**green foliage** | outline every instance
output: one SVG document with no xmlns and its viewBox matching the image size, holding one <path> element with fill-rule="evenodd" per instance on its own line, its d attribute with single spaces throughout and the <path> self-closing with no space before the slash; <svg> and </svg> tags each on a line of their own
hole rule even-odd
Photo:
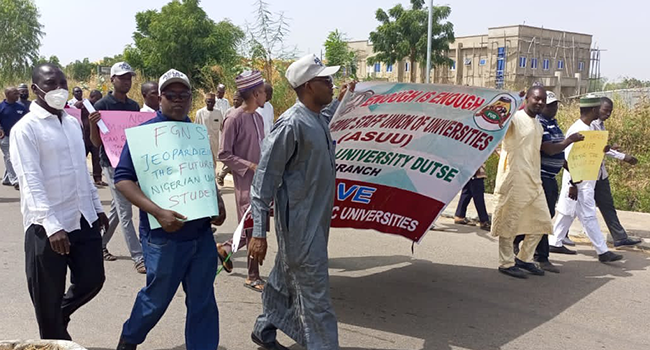
<svg viewBox="0 0 650 350">
<path fill-rule="evenodd" d="M 68 78 L 72 78 L 76 80 L 87 82 L 93 74 L 96 72 L 97 66 L 96 64 L 89 62 L 89 58 L 84 58 L 83 61 L 76 60 L 75 62 L 69 64 L 65 67 L 65 71 Z"/>
<path fill-rule="evenodd" d="M 39 22 L 39 12 L 32 0 L 0 0 L 0 82 L 10 79 L 14 79 L 25 76 L 29 74 L 29 68 L 32 62 L 38 59 L 38 52 L 40 45 L 40 40 L 43 35 L 42 26 Z"/>
<path fill-rule="evenodd" d="M 343 69 L 337 74 L 349 76 L 356 78 L 356 73 L 357 69 L 356 62 L 356 56 L 354 52 L 349 49 L 346 38 L 344 33 L 340 32 L 337 29 L 329 33 L 328 37 L 324 45 L 326 50 L 325 55 L 328 65 L 333 66 L 341 66 Z"/>
<path fill-rule="evenodd" d="M 376 30 L 370 33 L 370 37 L 375 55 L 367 59 L 370 64 L 381 62 L 387 64 L 392 64 L 407 58 L 413 63 L 418 61 L 423 68 L 426 63 L 428 28 L 428 9 L 424 7 L 424 0 L 411 0 L 411 9 L 407 10 L 400 3 L 386 12 L 382 9 L 376 10 L 376 19 L 381 23 Z M 452 61 L 446 55 L 450 45 L 455 39 L 452 22 L 443 22 L 450 14 L 452 9 L 448 6 L 433 6 L 432 44 L 431 57 L 432 66 L 443 65 L 451 65 Z M 410 81 L 415 83 L 416 69 L 410 69 Z"/>
<path fill-rule="evenodd" d="M 146 76 L 156 78 L 171 68 L 185 72 L 197 87 L 202 88 L 208 85 L 208 80 L 219 77 L 212 76 L 212 70 L 204 68 L 219 65 L 226 67 L 235 65 L 238 60 L 236 48 L 244 37 L 243 31 L 237 26 L 226 20 L 216 23 L 208 17 L 204 10 L 199 6 L 199 0 L 174 0 L 162 7 L 161 11 L 152 10 L 136 13 L 136 31 L 133 36 L 135 45 L 125 49 L 124 56 L 125 60 L 133 66 L 142 70 Z"/>
<path fill-rule="evenodd" d="M 100 62 L 102 66 L 111 66 L 116 63 L 119 62 L 125 61 L 124 55 L 122 54 L 118 54 L 112 57 L 106 56 L 100 61 Z"/>
</svg>

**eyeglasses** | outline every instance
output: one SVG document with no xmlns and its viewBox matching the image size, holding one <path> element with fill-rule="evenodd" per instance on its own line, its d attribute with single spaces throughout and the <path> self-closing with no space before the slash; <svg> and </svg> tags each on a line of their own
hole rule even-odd
<svg viewBox="0 0 650 350">
<path fill-rule="evenodd" d="M 170 100 L 171 101 L 178 99 L 182 100 L 183 101 L 187 101 L 192 96 L 190 92 L 184 92 L 180 93 L 172 92 L 163 92 L 162 95 L 166 97 L 166 99 Z"/>
</svg>

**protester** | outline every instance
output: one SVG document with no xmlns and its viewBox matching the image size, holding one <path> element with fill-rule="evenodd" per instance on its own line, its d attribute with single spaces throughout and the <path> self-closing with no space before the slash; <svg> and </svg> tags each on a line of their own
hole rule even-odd
<svg viewBox="0 0 650 350">
<path fill-rule="evenodd" d="M 32 90 L 37 96 L 29 113 L 14 126 L 11 133 L 11 153 L 21 186 L 21 209 L 25 233 L 25 264 L 29 293 L 34 306 L 41 339 L 72 339 L 67 329 L 72 314 L 95 297 L 102 288 L 105 278 L 102 256 L 100 226 L 107 228 L 109 220 L 104 213 L 97 191 L 87 171 L 82 131 L 77 120 L 63 111 L 68 95 L 67 81 L 63 72 L 54 64 L 47 63 L 35 66 L 32 76 Z M 67 268 L 71 271 L 70 288 L 65 292 Z"/>
<path fill-rule="evenodd" d="M 225 124 L 225 120 L 231 115 L 232 115 L 233 111 L 240 107 L 243 103 L 243 100 L 239 92 L 240 91 L 235 91 L 233 98 L 233 106 L 228 109 L 224 117 L 221 128 L 223 131 L 223 125 Z M 232 172 L 227 165 L 223 164 L 221 171 L 217 174 L 217 182 L 219 186 L 224 186 L 224 182 L 226 174 L 232 174 Z"/>
<path fill-rule="evenodd" d="M 22 104 L 25 108 L 28 112 L 31 104 L 31 102 L 29 99 L 29 91 L 27 85 L 23 83 L 22 83 L 18 86 L 18 90 L 20 97 L 18 103 Z"/>
<path fill-rule="evenodd" d="M 572 182 L 570 171 L 572 164 L 567 163 L 568 171 L 563 172 L 562 187 L 557 208 L 558 215 L 555 221 L 553 231 L 554 235 L 549 237 L 550 253 L 576 254 L 576 252 L 565 247 L 562 242 L 575 218 L 577 216 L 598 254 L 599 261 L 606 262 L 621 260 L 624 256 L 609 251 L 604 237 L 601 231 L 596 214 L 595 192 L 596 180 L 577 183 Z M 590 130 L 591 123 L 600 117 L 600 98 L 593 95 L 588 95 L 580 99 L 580 118 L 567 130 L 567 137 L 571 137 L 572 134 Z M 567 161 L 572 147 L 571 144 L 565 151 Z"/>
<path fill-rule="evenodd" d="M 81 117 L 83 129 L 83 133 L 86 152 L 86 157 L 91 153 L 92 169 L 93 179 L 96 186 L 102 187 L 107 186 L 109 185 L 102 180 L 102 169 L 100 164 L 99 149 L 94 145 L 90 139 L 90 134 L 91 130 L 88 111 L 83 104 L 83 101 L 78 101 L 74 107 L 81 110 Z M 89 96 L 89 102 L 94 106 L 102 97 L 102 93 L 98 90 L 92 90 Z"/>
<path fill-rule="evenodd" d="M 494 212 L 491 234 L 499 237 L 499 272 L 518 278 L 528 278 L 523 269 L 535 275 L 544 275 L 544 271 L 532 262 L 535 248 L 542 237 L 552 231 L 551 218 L 545 201 L 541 178 L 540 147 L 542 142 L 543 128 L 535 118 L 545 106 L 547 95 L 543 87 L 533 86 L 527 91 L 525 108 L 516 112 L 513 117 L 503 140 L 494 193 L 497 204 Z M 525 235 L 519 252 L 515 259 L 513 244 L 518 234 Z"/>
<path fill-rule="evenodd" d="M 110 226 L 103 236 L 104 260 L 113 261 L 117 258 L 108 251 L 107 245 L 120 223 L 132 259 L 137 272 L 142 274 L 146 273 L 141 244 L 136 233 L 132 217 L 132 204 L 115 188 L 114 177 L 115 170 L 111 164 L 101 140 L 97 124 L 101 118 L 100 113 L 90 114 L 89 118 L 91 125 L 91 139 L 93 144 L 99 148 L 100 156 L 100 163 L 102 167 L 104 176 L 107 180 L 112 195 L 111 208 L 109 215 Z M 111 81 L 114 87 L 114 92 L 104 97 L 95 104 L 96 111 L 140 111 L 138 103 L 128 98 L 127 94 L 132 86 L 132 77 L 136 74 L 126 62 L 118 62 L 111 67 Z"/>
<path fill-rule="evenodd" d="M 290 84 L 296 91 L 299 101 L 279 118 L 270 134 L 264 141 L 261 161 L 255 174 L 251 197 L 251 203 L 254 226 L 253 237 L 249 244 L 249 254 L 257 261 L 263 262 L 267 249 L 266 235 L 271 201 L 275 203 L 275 217 L 278 252 L 275 263 L 263 295 L 263 314 L 258 317 L 251 336 L 256 345 L 268 350 L 288 349 L 276 341 L 277 329 L 281 330 L 306 349 L 339 350 L 337 323 L 330 296 L 327 246 L 335 192 L 335 149 L 328 125 L 348 87 L 343 85 L 337 100 L 332 103 L 333 87 L 332 75 L 338 71 L 340 67 L 325 67 L 315 55 L 308 55 L 291 64 L 287 70 L 286 76 Z M 354 92 L 354 83 L 348 89 Z"/>
<path fill-rule="evenodd" d="M 225 85 L 221 84 L 219 84 L 217 88 L 217 98 L 215 102 L 215 105 L 218 110 L 223 114 L 221 115 L 225 115 L 227 111 L 230 107 L 230 104 L 228 100 L 224 97 L 225 95 Z"/>
<path fill-rule="evenodd" d="M 475 174 L 463 188 L 461 194 L 456 212 L 455 213 L 454 221 L 456 224 L 467 225 L 471 223 L 466 217 L 467 208 L 471 200 L 473 199 L 479 218 L 479 224 L 480 228 L 487 231 L 491 231 L 491 226 L 485 203 L 484 194 L 485 188 L 484 181 L 487 177 L 485 165 L 482 165 Z"/>
<path fill-rule="evenodd" d="M 275 117 L 274 116 L 274 108 L 270 102 L 272 100 L 273 92 L 273 88 L 271 84 L 265 82 L 266 101 L 263 107 L 257 109 L 257 111 L 262 117 L 264 121 L 264 135 L 267 136 L 270 132 L 273 126 Z"/>
<path fill-rule="evenodd" d="M 73 98 L 67 102 L 67 106 L 70 108 L 76 108 L 75 106 L 77 102 L 79 102 L 83 100 L 83 92 L 81 88 L 79 87 L 74 87 L 73 90 Z"/>
<path fill-rule="evenodd" d="M 643 242 L 639 239 L 635 239 L 629 238 L 627 233 L 620 223 L 613 200 L 607 171 L 605 165 L 605 160 L 603 160 L 598 179 L 595 186 L 595 202 L 603 217 L 614 242 L 614 247 L 633 246 Z M 604 122 L 610 117 L 614 107 L 613 101 L 606 97 L 601 97 L 601 101 L 599 113 L 599 119 L 593 121 L 590 126 L 590 130 L 598 130 L 602 131 L 606 130 Z M 631 165 L 636 165 L 639 161 L 631 155 L 620 152 L 618 146 L 614 145 L 605 155 L 625 162 Z"/>
<path fill-rule="evenodd" d="M 555 207 L 559 196 L 559 192 L 556 177 L 562 169 L 565 161 L 564 149 L 574 142 L 578 142 L 583 140 L 585 137 L 577 132 L 566 139 L 555 118 L 557 114 L 559 102 L 555 94 L 551 91 L 547 91 L 547 98 L 545 106 L 536 118 L 542 126 L 543 132 L 541 150 L 541 177 L 542 185 L 551 218 L 555 217 Z M 549 261 L 549 245 L 547 235 L 543 235 L 535 250 L 534 259 L 540 266 L 543 270 L 555 273 L 560 273 L 559 269 Z M 516 254 L 519 250 L 519 244 L 524 240 L 525 236 L 519 234 L 514 241 L 514 250 Z"/>
<path fill-rule="evenodd" d="M 214 93 L 208 93 L 205 100 L 206 106 L 198 110 L 195 117 L 195 123 L 203 125 L 207 128 L 215 167 L 216 167 L 218 158 L 220 133 L 222 128 L 223 116 L 220 110 L 215 109 L 216 97 Z"/>
<path fill-rule="evenodd" d="M 141 93 L 143 97 L 144 103 L 143 107 L 140 110 L 140 112 L 157 112 L 159 109 L 159 94 L 158 83 L 152 81 L 148 81 L 141 85 Z"/>
<path fill-rule="evenodd" d="M 244 101 L 241 107 L 235 110 L 228 118 L 223 129 L 223 135 L 218 156 L 219 160 L 230 168 L 232 172 L 235 190 L 235 197 L 237 208 L 238 220 L 241 221 L 250 203 L 250 189 L 255 171 L 260 159 L 260 146 L 264 136 L 264 123 L 260 114 L 256 112 L 257 108 L 263 106 L 266 100 L 265 89 L 261 73 L 257 71 L 247 71 L 236 77 L 237 87 Z M 248 269 L 248 274 L 244 285 L 250 289 L 260 292 L 264 289 L 265 282 L 261 278 L 259 274 L 259 262 L 249 256 L 247 261 Z M 229 240 L 223 244 L 216 245 L 224 268 L 228 272 L 232 271 L 232 261 L 225 258 L 231 253 L 233 241 Z M 239 247 L 246 245 L 251 237 L 252 229 L 247 229 L 243 235 Z"/>
<path fill-rule="evenodd" d="M 225 207 L 218 191 L 219 216 L 213 219 L 207 218 L 185 221 L 185 217 L 177 212 L 161 208 L 145 196 L 138 184 L 138 180 L 127 141 L 115 173 L 115 180 L 118 190 L 140 209 L 140 232 L 146 257 L 147 271 L 147 285 L 138 292 L 129 320 L 125 321 L 117 350 L 135 350 L 137 345 L 143 343 L 147 335 L 163 315 L 181 283 L 186 296 L 187 314 L 185 332 L 185 347 L 189 350 L 216 350 L 219 343 L 219 325 L 218 312 L 213 286 L 218 264 L 216 248 L 211 229 L 211 222 L 219 226 L 224 222 L 226 215 Z M 188 115 L 192 103 L 190 82 L 185 74 L 172 69 L 160 77 L 161 110 L 153 118 L 142 125 L 172 121 L 190 123 Z M 162 227 L 157 229 L 151 229 L 148 215 L 155 217 Z"/>
<path fill-rule="evenodd" d="M 22 117 L 28 113 L 27 109 L 23 105 L 19 103 L 19 91 L 14 87 L 9 87 L 5 89 L 5 100 L 0 105 L 0 149 L 2 150 L 4 158 L 5 170 L 2 181 L 2 184 L 6 186 L 12 186 L 17 190 L 19 190 L 19 185 L 17 176 L 11 161 L 10 148 L 10 133 L 12 128 Z"/>
</svg>

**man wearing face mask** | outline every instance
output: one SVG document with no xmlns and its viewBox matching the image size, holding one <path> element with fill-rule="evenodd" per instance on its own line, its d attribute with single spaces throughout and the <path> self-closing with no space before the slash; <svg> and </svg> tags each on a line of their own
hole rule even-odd
<svg viewBox="0 0 650 350">
<path fill-rule="evenodd" d="M 132 205 L 121 193 L 117 191 L 114 182 L 114 169 L 109 160 L 101 139 L 97 124 L 101 118 L 100 111 L 90 115 L 91 131 L 90 137 L 93 144 L 99 148 L 101 165 L 113 198 L 109 215 L 110 225 L 103 238 L 104 244 L 104 260 L 112 261 L 117 259 L 107 250 L 107 245 L 120 223 L 136 271 L 142 274 L 146 273 L 141 244 L 134 227 L 132 216 Z M 138 103 L 127 97 L 132 85 L 132 78 L 135 74 L 131 66 L 124 62 L 118 62 L 111 67 L 111 81 L 114 87 L 114 94 L 109 94 L 97 102 L 94 107 L 98 111 L 106 110 L 115 111 L 140 111 Z"/>
<path fill-rule="evenodd" d="M 214 239 L 212 235 L 211 224 L 221 225 L 226 217 L 226 211 L 220 194 L 217 188 L 219 216 L 212 219 L 204 218 L 189 221 L 182 215 L 175 211 L 162 209 L 147 197 L 138 185 L 138 180 L 127 141 L 115 172 L 115 180 L 118 190 L 140 209 L 140 232 L 146 256 L 147 270 L 147 285 L 138 293 L 129 319 L 125 322 L 117 349 L 122 350 L 135 350 L 138 344 L 143 343 L 147 335 L 163 315 L 181 283 L 185 292 L 187 309 L 185 343 L 187 350 L 216 350 L 219 343 L 219 328 L 218 311 L 213 288 L 218 262 Z M 186 75 L 176 70 L 172 69 L 160 77 L 160 109 L 154 118 L 142 124 L 173 122 L 192 123 L 187 115 L 192 105 L 191 85 Z M 153 215 L 162 227 L 157 229 L 151 229 L 148 214 Z"/>
<path fill-rule="evenodd" d="M 31 102 L 29 99 L 29 91 L 27 85 L 23 83 L 21 83 L 18 87 L 18 93 L 19 91 L 20 98 L 18 102 L 19 103 L 23 105 L 28 112 L 31 104 Z"/>
<path fill-rule="evenodd" d="M 19 186 L 15 171 L 12 165 L 10 154 L 10 143 L 9 136 L 12 128 L 27 112 L 24 106 L 18 102 L 19 96 L 18 90 L 14 87 L 9 87 L 5 89 L 5 95 L 6 99 L 0 104 L 0 148 L 4 154 L 5 172 L 2 180 L 2 184 L 8 186 L 12 186 L 18 191 Z"/>
<path fill-rule="evenodd" d="M 25 261 L 28 287 L 35 310 L 41 338 L 46 339 L 71 339 L 67 329 L 70 317 L 75 311 L 95 297 L 101 289 L 105 279 L 102 255 L 100 226 L 108 227 L 108 219 L 103 211 L 97 191 L 87 170 L 82 130 L 77 120 L 64 111 L 68 94 L 67 80 L 63 72 L 55 65 L 48 63 L 35 66 L 32 75 L 32 90 L 37 96 L 29 113 L 14 126 L 11 133 L 11 154 L 20 184 L 21 196 L 21 209 L 25 233 Z M 71 271 L 70 288 L 65 292 L 67 268 Z"/>
</svg>

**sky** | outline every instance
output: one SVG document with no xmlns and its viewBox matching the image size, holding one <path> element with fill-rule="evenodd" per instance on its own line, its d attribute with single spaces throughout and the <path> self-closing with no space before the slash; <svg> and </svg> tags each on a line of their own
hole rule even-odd
<svg viewBox="0 0 650 350">
<path fill-rule="evenodd" d="M 647 18 L 650 3 L 636 0 L 600 1 L 574 0 L 551 0 L 530 2 L 506 0 L 493 1 L 475 0 L 451 0 L 443 2 L 434 1 L 434 5 L 448 5 L 453 9 L 449 19 L 454 25 L 456 37 L 486 33 L 489 27 L 523 24 L 553 29 L 592 34 L 594 44 L 607 51 L 601 52 L 601 74 L 611 80 L 618 80 L 624 77 L 633 77 L 644 80 L 650 80 L 646 55 L 650 53 L 650 46 L 644 38 L 650 31 L 650 22 Z M 132 37 L 135 27 L 135 13 L 150 9 L 159 9 L 169 1 L 161 0 L 112 0 L 108 1 L 74 0 L 34 0 L 41 13 L 40 23 L 44 25 L 40 54 L 46 57 L 56 55 L 63 64 L 86 57 L 93 61 L 122 52 L 125 46 L 133 42 Z M 329 32 L 337 29 L 346 34 L 349 39 L 364 40 L 378 26 L 374 12 L 379 8 L 388 9 L 398 3 L 409 5 L 409 0 L 330 0 L 324 1 L 302 0 L 265 0 L 273 13 L 283 12 L 289 19 L 291 32 L 286 39 L 285 46 L 297 47 L 299 54 L 313 53 L 320 55 L 325 40 Z M 255 0 L 228 1 L 224 0 L 204 0 L 200 3 L 209 17 L 216 21 L 227 19 L 240 26 L 254 22 Z"/>
</svg>

